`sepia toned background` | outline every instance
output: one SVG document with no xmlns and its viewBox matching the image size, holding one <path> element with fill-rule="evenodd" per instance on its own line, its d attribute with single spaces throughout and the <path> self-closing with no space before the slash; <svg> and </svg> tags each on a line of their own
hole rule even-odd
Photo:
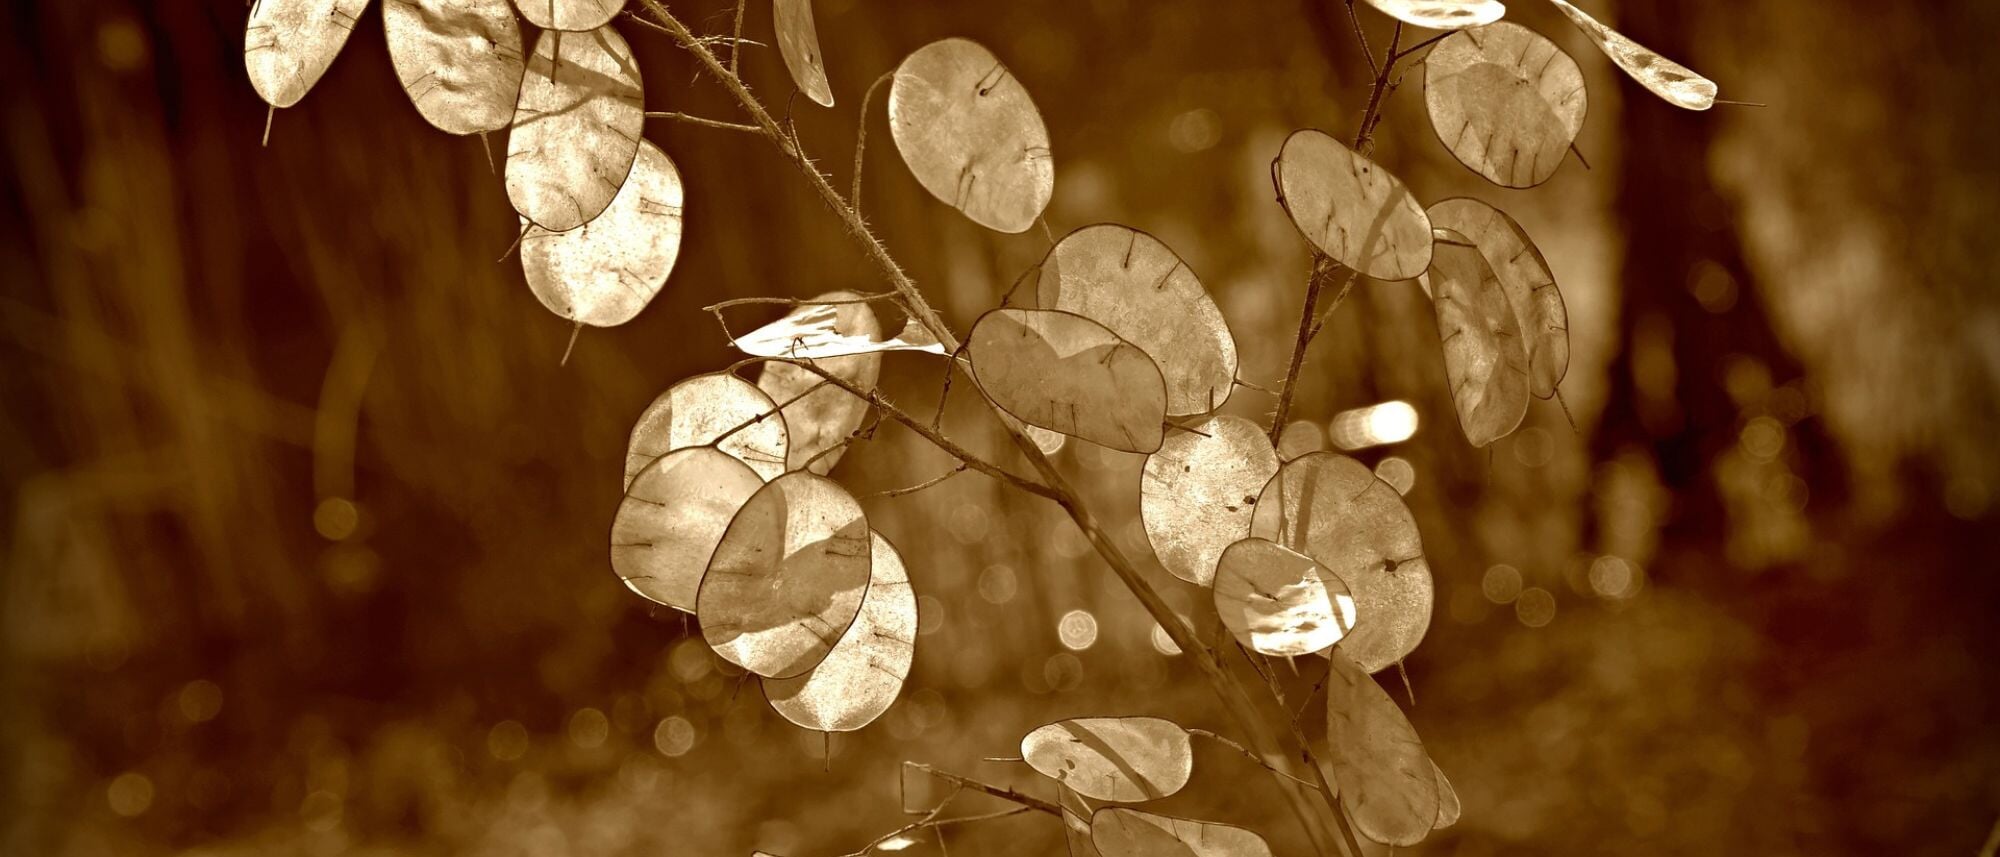
<svg viewBox="0 0 2000 857">
<path fill-rule="evenodd" d="M 507 250 L 517 222 L 477 140 L 426 127 L 396 84 L 373 8 L 323 81 L 258 144 L 266 113 L 243 75 L 240 1 L 13 3 L 4 29 L 6 228 L 0 236 L 0 548 L 0 850 L 13 854 L 841 855 L 904 823 L 898 765 L 905 758 L 1045 793 L 1014 755 L 1022 732 L 1061 716 L 1144 713 L 1228 731 L 1213 698 L 1054 506 L 970 474 L 909 497 L 867 500 L 870 519 L 908 558 L 923 620 L 906 694 L 876 725 L 829 742 L 784 723 L 673 614 L 629 593 L 609 570 L 607 543 L 630 422 L 669 383 L 734 359 L 704 305 L 726 298 L 882 288 L 853 244 L 772 147 L 725 131 L 655 122 L 646 129 L 687 178 L 686 243 L 666 291 L 634 322 L 583 336 L 560 366 L 569 326 L 536 304 Z M 1463 443 L 1446 393 L 1430 307 L 1411 283 L 1363 283 L 1314 346 L 1296 410 L 1303 444 L 1341 411 L 1399 398 L 1420 412 L 1415 438 L 1359 457 L 1403 456 L 1439 595 L 1430 635 L 1408 663 L 1412 719 L 1464 800 L 1463 820 L 1407 854 L 1976 854 L 2000 815 L 2000 653 L 1991 636 L 2000 607 L 2000 291 L 1995 288 L 1997 4 L 1599 0 L 1587 9 L 1757 106 L 1682 112 L 1637 89 L 1543 2 L 1519 0 L 1509 16 L 1552 37 L 1582 63 L 1592 89 L 1581 153 L 1538 190 L 1499 190 L 1457 165 L 1428 128 L 1419 69 L 1390 100 L 1375 155 L 1426 200 L 1471 194 L 1512 212 L 1548 253 L 1568 302 L 1574 355 L 1560 406 L 1535 402 L 1523 429 L 1486 452 Z M 957 3 L 820 0 L 815 5 L 837 107 L 788 102 L 802 140 L 844 188 L 864 90 L 911 49 L 952 34 L 980 39 L 1007 62 L 1045 114 L 1057 168 L 1052 231 L 1115 220 L 1158 234 L 1199 273 L 1238 337 L 1245 379 L 1271 384 L 1282 374 L 1310 260 L 1269 186 L 1268 163 L 1294 127 L 1352 135 L 1369 73 L 1338 3 L 1112 0 Z M 961 330 L 1048 248 L 1042 232 L 997 236 L 930 199 L 896 158 L 876 101 L 862 206 L 889 247 Z M 1201 749 L 1194 784 L 1161 810 L 1251 825 L 1286 855 L 1307 849 L 1269 777 L 1228 752 Z M 1057 458 L 1177 607 L 1212 631 L 1202 594 L 1155 567 L 1136 518 L 1139 458 L 1073 444 Z M 728 97 L 662 36 L 620 19 L 646 74 L 648 108 L 739 120 Z M 835 475 L 858 494 L 922 482 L 951 462 L 892 427 L 845 457 Z M 1031 814 L 950 831 L 953 854 L 1062 854 L 1059 825 Z M 925 355 L 887 357 L 886 393 L 920 412 L 935 400 L 940 367 Z M 1018 465 L 989 417 L 960 395 L 945 424 L 969 446 Z M 792 88 L 774 49 L 746 49 L 745 78 L 782 113 Z M 725 32 L 730 4 L 671 2 L 692 26 Z M 1227 411 L 1264 418 L 1270 397 L 1240 389 Z M 769 4 L 752 1 L 746 37 L 770 41 Z M 1362 11 L 1379 51 L 1386 18 Z"/>
</svg>

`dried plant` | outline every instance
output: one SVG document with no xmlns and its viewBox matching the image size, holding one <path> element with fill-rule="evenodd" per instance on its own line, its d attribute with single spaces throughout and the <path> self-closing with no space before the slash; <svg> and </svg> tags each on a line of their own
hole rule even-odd
<svg viewBox="0 0 2000 857">
<path fill-rule="evenodd" d="M 1458 818 L 1458 798 L 1399 707 L 1370 674 L 1400 665 L 1429 628 L 1434 589 L 1417 526 L 1402 498 L 1412 474 L 1380 473 L 1338 453 L 1278 454 L 1308 345 L 1360 279 L 1420 282 L 1435 306 L 1443 369 L 1467 441 L 1481 447 L 1515 431 L 1533 398 L 1555 397 L 1568 364 L 1567 315 L 1547 262 L 1518 224 L 1494 206 L 1462 197 L 1429 205 L 1367 155 L 1387 96 L 1421 63 L 1428 111 L 1439 140 L 1465 167 L 1501 187 L 1529 187 L 1548 180 L 1572 152 L 1588 103 L 1576 62 L 1490 0 L 1366 0 L 1396 23 L 1378 60 L 1351 0 L 1346 11 L 1374 79 L 1351 143 L 1310 128 L 1293 133 L 1271 160 L 1272 188 L 1314 256 L 1290 361 L 1268 425 L 1215 413 L 1244 383 L 1227 321 L 1183 258 L 1159 239 L 1123 223 L 1088 225 L 1066 235 L 960 338 L 874 235 L 859 209 L 862 138 L 856 141 L 854 191 L 845 196 L 736 71 L 745 9 L 740 1 L 728 36 L 697 34 L 657 0 L 514 0 L 522 16 L 544 29 L 524 62 L 518 25 L 505 0 L 385 0 L 384 24 L 399 77 L 424 118 L 451 134 L 510 129 L 504 176 L 522 223 L 520 257 L 527 284 L 549 309 L 579 327 L 627 322 L 663 288 L 680 250 L 682 181 L 670 158 L 639 135 L 647 117 L 757 136 L 777 147 L 880 271 L 888 291 L 736 300 L 708 308 L 727 332 L 725 309 L 749 303 L 788 305 L 785 318 L 730 340 L 747 358 L 671 386 L 635 421 L 624 466 L 625 497 L 610 528 L 611 566 L 637 595 L 694 616 L 714 653 L 759 677 L 771 707 L 800 727 L 829 733 L 863 728 L 895 702 L 913 663 L 922 569 L 911 570 L 831 472 L 844 450 L 890 419 L 959 461 L 944 476 L 888 494 L 909 495 L 970 469 L 1058 504 L 1219 697 L 1238 730 L 1235 738 L 1150 716 L 1083 718 L 1048 724 L 1023 737 L 1019 760 L 1054 783 L 1056 802 L 910 761 L 905 768 L 947 784 L 950 792 L 916 821 L 856 851 L 905 845 L 911 833 L 1031 811 L 1057 816 L 1076 855 L 1270 855 L 1264 839 L 1243 827 L 1110 806 L 1168 797 L 1191 781 L 1196 737 L 1237 750 L 1274 776 L 1318 851 L 1360 857 L 1357 837 L 1410 846 Z M 1024 81 L 982 44 L 950 38 L 921 47 L 883 78 L 892 140 L 915 179 L 941 202 L 991 230 L 1019 234 L 1041 224 L 1057 176 L 1048 131 Z M 1154 553 L 1175 576 L 1207 588 L 1227 637 L 1205 638 L 1140 574 L 1047 454 L 1068 438 L 1147 457 L 1137 499 Z M 244 53 L 254 84 L 274 109 L 296 104 L 336 56 L 364 0 L 263 0 L 252 9 Z M 1010 433 L 1032 476 L 968 449 L 929 420 L 891 403 L 877 385 L 884 351 L 910 351 L 945 361 L 938 416 L 958 374 Z M 747 122 L 643 111 L 641 73 L 616 24 L 664 33 L 735 99 Z M 1270 679 L 1268 657 L 1325 656 L 1326 738 L 1310 741 L 1296 719 L 1261 714 L 1284 701 L 1273 682 L 1250 688 L 1225 666 L 1221 646 L 1235 646 Z M 1550 0 L 1625 71 L 1668 102 L 1698 111 L 1714 104 L 1715 85 L 1609 29 L 1564 0 Z M 799 92 L 829 108 L 835 102 L 808 1 L 775 0 L 776 41 Z M 1009 813 L 945 817 L 951 799 L 972 791 L 1020 804 Z M 1405 25 L 1445 31 L 1404 48 Z M 905 318 L 888 338 L 879 307 Z"/>
</svg>

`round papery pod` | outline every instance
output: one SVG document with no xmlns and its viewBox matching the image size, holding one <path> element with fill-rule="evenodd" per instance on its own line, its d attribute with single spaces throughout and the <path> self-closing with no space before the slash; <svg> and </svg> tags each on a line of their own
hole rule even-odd
<svg viewBox="0 0 2000 857">
<path fill-rule="evenodd" d="M 1108 223 L 1082 227 L 1063 237 L 1044 257 L 1037 286 L 1037 305 L 1044 309 L 1064 310 L 1088 317 L 1141 348 L 1157 363 L 1166 383 L 1170 417 L 1212 412 L 1230 398 L 1238 362 L 1235 342 L 1223 317 L 1191 269 L 1168 246 L 1150 234 L 1119 224 Z"/>
<path fill-rule="evenodd" d="M 796 678 L 762 680 L 763 690 L 772 708 L 789 721 L 801 727 L 824 732 L 855 731 L 876 719 L 893 704 L 905 684 L 913 658 L 918 619 L 916 599 L 900 554 L 878 533 L 872 533 L 871 578 L 858 616 L 827 655 L 811 672 Z"/>
<path fill-rule="evenodd" d="M 1205 587 L 1213 580 L 1218 559 L 1226 547 L 1247 535 L 1257 496 L 1279 467 L 1278 457 L 1262 428 L 1245 418 L 1224 415 L 1167 435 L 1158 451 L 1149 456 L 1141 472 L 1140 511 L 1147 538 L 1162 566 L 1181 579 Z"/>
<path fill-rule="evenodd" d="M 1446 376 L 1463 433 L 1473 447 L 1483 447 L 1513 432 L 1525 417 L 1530 391 L 1527 351 L 1516 316 L 1497 274 L 1470 239 L 1447 230 L 1440 230 L 1436 256 L 1426 279 L 1433 303 Z"/>
<path fill-rule="evenodd" d="M 551 312 L 576 323 L 608 328 L 629 321 L 657 296 L 676 263 L 683 233 L 683 184 L 672 159 L 648 141 L 642 142 L 630 174 L 603 215 L 567 232 L 549 232 L 522 219 L 524 231 L 519 252 L 524 274 L 533 293 Z"/>
<path fill-rule="evenodd" d="M 1020 746 L 1023 759 L 1036 771 L 1085 797 L 1105 801 L 1130 802 L 1156 799 L 1177 793 L 1189 781 L 1192 765 L 1191 733 L 1172 721 L 1150 716 L 1072 718 L 1042 726 L 1025 735 Z"/>
<path fill-rule="evenodd" d="M 1424 60 L 1425 99 L 1431 123 L 1441 141 L 1463 165 L 1498 185 L 1515 188 L 1531 187 L 1549 180 L 1564 160 L 1584 123 L 1588 102 L 1584 79 L 1577 63 L 1552 42 L 1527 28 L 1508 21 L 1452 34 L 1429 51 Z"/>
<path fill-rule="evenodd" d="M 1119 450 L 1151 454 L 1162 445 L 1166 403 L 1165 383 L 1156 364 L 1144 351 L 1088 317 L 1055 310 L 999 308 L 979 317 L 967 338 L 965 352 L 974 379 L 986 396 L 1020 421 Z"/>
<path fill-rule="evenodd" d="M 1378 280 L 1406 280 L 1418 277 L 1430 265 L 1432 233 L 1426 213 L 1402 182 L 1373 162 L 1319 130 L 1302 129 L 1288 137 L 1274 167 L 1282 203 L 1297 228 L 1317 250 L 1343 266 Z"/>
<path fill-rule="evenodd" d="M 609 25 L 588 32 L 568 33 L 548 29 L 538 36 L 517 100 L 510 133 L 505 175 L 508 198 L 521 217 L 551 232 L 566 232 L 593 220 L 606 209 L 623 186 L 637 156 L 644 120 L 643 85 L 637 63 L 624 39 Z"/>
<path fill-rule="evenodd" d="M 1059 786 L 1056 791 L 1057 802 L 1060 808 L 1068 857 L 1101 857 L 1092 841 L 1091 821 L 1094 808 L 1090 806 L 1085 798 L 1070 789 Z"/>
<path fill-rule="evenodd" d="M 1707 110 L 1716 103 L 1717 85 L 1686 67 L 1651 50 L 1603 24 L 1565 0 L 1551 0 L 1601 51 L 1632 78 L 1660 97 L 1677 106 L 1692 110 Z"/>
<path fill-rule="evenodd" d="M 316 84 L 341 50 L 368 4 L 368 0 L 262 0 L 252 5 L 245 32 L 244 53 L 246 72 L 258 96 L 274 108 L 292 107 Z"/>
<path fill-rule="evenodd" d="M 837 483 L 811 473 L 795 472 L 778 477 L 760 488 L 735 515 L 714 553 L 697 595 L 696 612 L 705 641 L 723 659 L 763 678 L 787 678 L 802 675 L 820 664 L 859 613 L 871 577 L 871 534 L 860 504 Z"/>
<path fill-rule="evenodd" d="M 1432 829 L 1443 829 L 1456 823 L 1460 816 L 1462 809 L 1459 797 L 1440 767 L 1432 759 L 1432 764 L 1439 795 L 1439 813 Z"/>
<path fill-rule="evenodd" d="M 1456 30 L 1489 24 L 1500 19 L 1506 12 L 1505 6 L 1495 0 L 1367 0 L 1368 4 L 1398 20 L 1415 26 L 1441 30 Z"/>
<path fill-rule="evenodd" d="M 1463 197 L 1443 200 L 1429 207 L 1434 228 L 1457 233 L 1473 244 L 1499 280 L 1517 322 L 1527 354 L 1530 394 L 1542 399 L 1552 398 L 1565 375 L 1570 361 L 1566 306 L 1547 260 L 1521 226 L 1508 214 L 1482 201 Z"/>
<path fill-rule="evenodd" d="M 711 444 L 742 461 L 767 481 L 785 472 L 789 442 L 786 424 L 776 404 L 754 385 L 734 375 L 721 372 L 695 376 L 679 382 L 656 398 L 636 421 L 628 443 L 624 481 L 628 486 L 651 461 L 673 450 Z"/>
<path fill-rule="evenodd" d="M 540 29 L 561 31 L 584 31 L 596 29 L 608 23 L 624 7 L 626 0 L 514 0 L 522 15 Z"/>
<path fill-rule="evenodd" d="M 384 0 L 382 15 L 390 59 L 406 93 L 426 122 L 447 133 L 463 135 L 503 129 L 512 121 L 517 94 L 525 72 L 522 38 L 510 0 Z"/>
<path fill-rule="evenodd" d="M 1247 829 L 1227 824 L 1167 816 L 1121 807 L 1105 807 L 1096 811 L 1091 818 L 1091 841 L 1101 857 L 1271 857 L 1272 850 L 1259 835 Z"/>
<path fill-rule="evenodd" d="M 1395 846 L 1410 846 L 1422 841 L 1438 823 L 1441 803 L 1435 768 L 1411 724 L 1397 705 L 1368 673 L 1346 655 L 1343 648 L 1332 649 L 1327 680 L 1327 762 L 1357 829 L 1372 841 Z"/>
<path fill-rule="evenodd" d="M 1223 625 L 1245 646 L 1264 655 L 1292 657 L 1325 650 L 1339 643 L 1356 622 L 1356 605 L 1345 583 L 1310 557 L 1262 538 L 1247 538 L 1230 545 L 1220 557 L 1213 586 L 1213 601 Z"/>
<path fill-rule="evenodd" d="M 888 112 L 891 134 L 902 158 L 918 181 L 934 196 L 978 223 L 999 232 L 1018 233 L 1030 228 L 1046 206 L 1053 192 L 1053 164 L 1047 131 L 1032 98 L 1001 61 L 978 42 L 953 37 L 928 44 L 906 57 L 896 70 L 889 95 Z"/>
<path fill-rule="evenodd" d="M 830 108 L 835 103 L 826 74 L 810 0 L 774 0 L 773 16 L 778 45 L 786 66 L 799 90 L 814 102 Z"/>
<path fill-rule="evenodd" d="M 695 612 L 697 591 L 715 549 L 737 511 L 765 483 L 759 475 L 740 460 L 706 445 L 670 451 L 642 469 L 629 487 L 617 511 L 610 536 L 612 568 L 631 590 L 654 602 L 690 613 Z"/>
<path fill-rule="evenodd" d="M 1435 590 L 1414 519 L 1396 490 L 1359 462 L 1346 456 L 1324 452 L 1309 454 L 1284 464 L 1260 494 L 1249 533 L 1310 557 L 1345 583 L 1354 598 L 1357 621 L 1338 646 L 1371 672 L 1394 665 L 1416 647 L 1428 629 Z"/>
<path fill-rule="evenodd" d="M 860 426 L 870 407 L 867 402 L 803 367 L 783 362 L 765 362 L 756 385 L 781 406 L 789 436 L 787 470 L 807 469 L 822 475 L 828 474 L 846 450 L 826 451 L 847 441 L 851 433 Z M 835 331 L 840 335 L 875 340 L 881 337 L 882 327 L 876 314 L 866 303 L 813 304 L 793 310 L 792 316 L 806 311 L 833 312 Z M 814 359 L 813 364 L 863 390 L 874 389 L 879 378 L 882 355 L 878 352 Z M 852 291 L 835 291 L 816 296 L 812 301 L 850 301 L 861 297 Z"/>
</svg>

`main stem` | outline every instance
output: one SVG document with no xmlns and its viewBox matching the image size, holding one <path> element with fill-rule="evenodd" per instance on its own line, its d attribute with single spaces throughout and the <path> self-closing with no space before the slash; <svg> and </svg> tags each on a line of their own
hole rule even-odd
<svg viewBox="0 0 2000 857">
<path fill-rule="evenodd" d="M 1065 478 L 1024 432 L 1019 421 L 996 407 L 992 409 L 1028 461 L 1057 495 L 1056 500 L 1111 568 L 1180 650 L 1190 655 L 1252 747 L 1262 755 L 1283 757 L 1282 744 L 1240 684 L 1229 674 L 1214 650 L 1204 643 L 1114 543 Z M 813 165 L 736 74 L 731 73 L 695 34 L 673 16 L 659 0 L 641 0 L 644 5 L 687 51 L 724 85 L 765 134 L 793 162 L 823 202 L 837 216 L 898 293 L 911 315 L 949 349 L 955 351 L 961 342 L 862 219 L 858 211 L 834 189 L 826 175 Z M 1302 786 L 1274 777 L 1320 853 L 1331 853 L 1330 838 L 1310 806 Z M 1344 829 L 1348 823 L 1337 796 L 1323 791 L 1329 809 Z"/>
</svg>

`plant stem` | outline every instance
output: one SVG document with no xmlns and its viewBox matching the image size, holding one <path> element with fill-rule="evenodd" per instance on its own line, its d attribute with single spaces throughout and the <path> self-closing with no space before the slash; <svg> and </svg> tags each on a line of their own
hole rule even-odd
<svg viewBox="0 0 2000 857">
<path fill-rule="evenodd" d="M 825 381 L 863 400 L 867 404 L 914 431 L 941 450 L 951 455 L 973 469 L 1002 480 L 1032 494 L 1060 502 L 1067 498 L 1063 490 L 1026 479 L 985 460 L 891 403 L 878 390 L 862 388 L 809 361 L 786 358 L 757 358 L 773 362 L 788 363 L 820 376 Z"/>
<path fill-rule="evenodd" d="M 1317 304 L 1322 287 L 1322 275 L 1327 262 L 1326 257 L 1314 251 L 1313 263 L 1301 312 L 1298 334 L 1285 377 L 1281 386 L 1268 436 L 1274 447 L 1287 423 L 1306 352 L 1311 339 L 1312 323 L 1316 316 Z"/>
<path fill-rule="evenodd" d="M 894 77 L 894 71 L 879 76 L 865 93 L 860 109 L 857 127 L 854 163 L 852 174 L 852 190 L 848 200 L 849 206 L 858 211 L 860 207 L 862 180 L 867 134 L 869 107 L 878 89 Z"/>
<path fill-rule="evenodd" d="M 923 763 L 904 761 L 904 767 L 918 770 L 958 787 L 975 791 L 1015 803 L 1027 808 L 1061 817 L 1063 813 L 1061 807 L 1054 803 L 1022 793 L 1013 789 L 994 785 L 957 774 L 941 770 Z"/>
<path fill-rule="evenodd" d="M 1046 483 L 1046 491 L 1033 492 L 1049 497 L 1063 508 L 1115 573 L 1180 650 L 1190 655 L 1250 744 L 1267 755 L 1281 755 L 1281 742 L 1239 683 L 1228 672 L 1214 650 L 1206 645 L 1114 543 L 1095 516 L 1082 504 L 1065 478 L 1024 432 L 1023 424 L 986 400 L 1017 446 Z M 659 0 L 640 0 L 672 36 L 725 86 L 771 141 L 785 153 L 903 299 L 912 317 L 954 352 L 961 341 L 926 300 L 915 283 L 826 176 L 797 149 L 756 96 L 716 58 L 703 41 L 674 17 Z M 1330 853 L 1327 834 L 1310 809 L 1304 790 L 1282 778 L 1275 779 L 1319 852 Z M 1337 797 L 1328 796 L 1328 806 L 1338 818 L 1342 814 Z M 916 424 L 898 411 L 890 414 L 915 429 Z M 944 439 L 925 429 L 919 431 L 935 443 Z M 1031 484 L 1007 474 L 1009 482 Z"/>
<path fill-rule="evenodd" d="M 1365 154 L 1372 140 L 1374 126 L 1380 120 L 1382 101 L 1389 87 L 1389 77 L 1400 58 L 1397 53 L 1403 26 L 1399 20 L 1393 32 L 1382 63 L 1372 85 L 1369 99 L 1354 144 L 1354 150 Z"/>
<path fill-rule="evenodd" d="M 668 119 L 710 128 L 756 134 L 762 132 L 755 126 L 709 119 L 680 112 L 666 111 L 650 111 L 643 113 L 646 119 Z"/>
</svg>

